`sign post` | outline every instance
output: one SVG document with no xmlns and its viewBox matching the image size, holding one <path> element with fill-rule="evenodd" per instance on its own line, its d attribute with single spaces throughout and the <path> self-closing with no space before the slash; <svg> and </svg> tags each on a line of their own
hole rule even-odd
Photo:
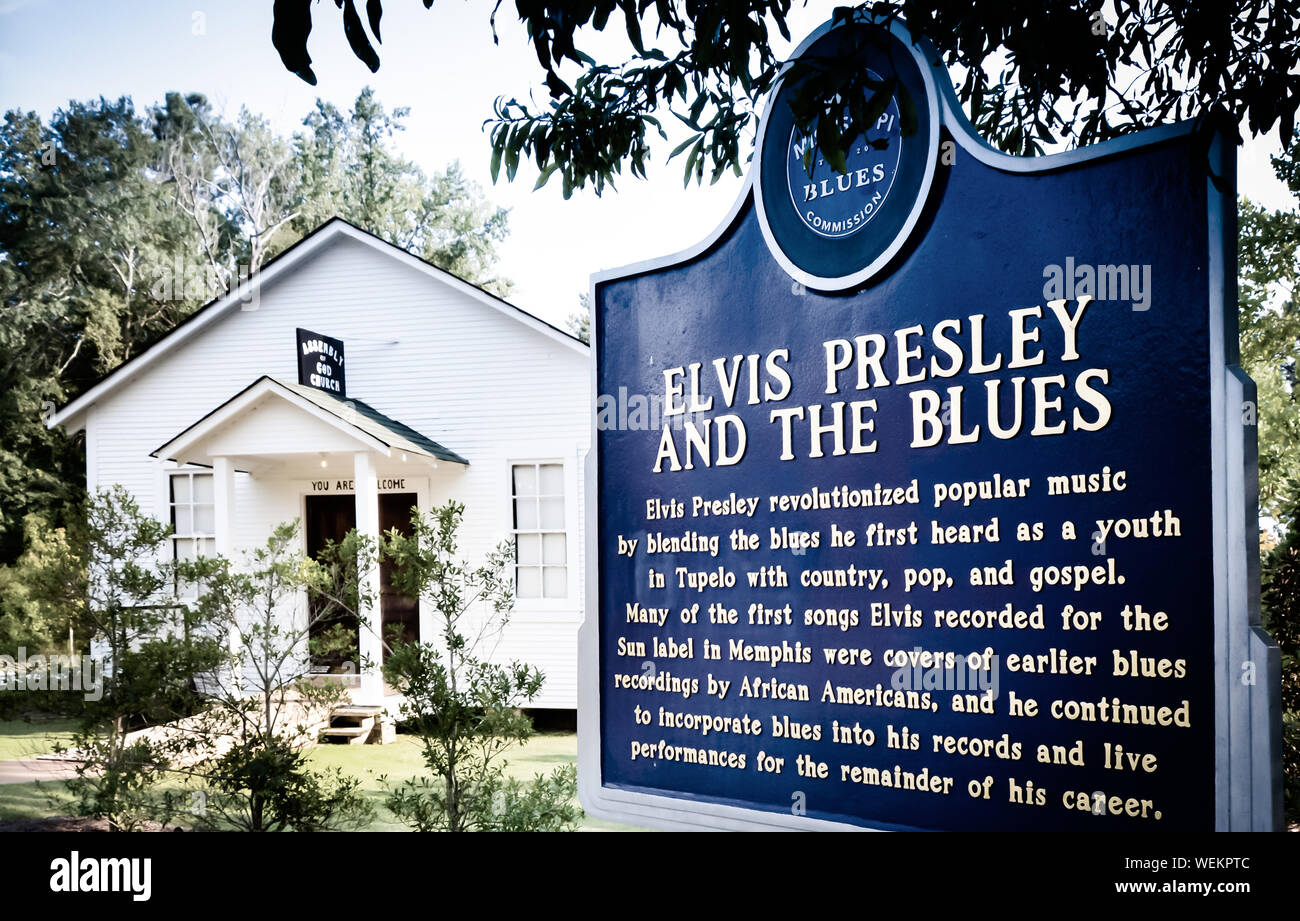
<svg viewBox="0 0 1300 921">
<path fill-rule="evenodd" d="M 794 124 L 786 81 L 768 104 L 747 189 L 715 236 L 686 253 L 594 276 L 595 428 L 588 490 L 588 615 L 580 636 L 580 791 L 584 809 L 605 819 L 666 828 L 849 828 L 972 830 L 1267 830 L 1281 825 L 1279 651 L 1259 628 L 1254 387 L 1236 365 L 1234 146 L 1188 122 L 1057 155 L 1020 159 L 992 150 L 973 132 L 932 52 L 897 22 L 826 24 L 798 50 L 803 59 L 853 48 L 872 83 L 898 89 L 836 171 Z"/>
</svg>

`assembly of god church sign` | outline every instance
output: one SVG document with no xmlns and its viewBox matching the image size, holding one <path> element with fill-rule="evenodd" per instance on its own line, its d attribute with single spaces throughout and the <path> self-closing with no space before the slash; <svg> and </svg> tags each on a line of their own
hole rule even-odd
<svg viewBox="0 0 1300 921">
<path fill-rule="evenodd" d="M 1258 625 L 1254 387 L 1236 366 L 1234 150 L 1221 136 L 1188 122 L 1049 157 L 1017 158 L 993 151 L 971 129 L 932 50 L 898 24 L 827 24 L 799 49 L 805 59 L 853 48 L 872 85 L 897 89 L 836 170 L 794 124 L 790 76 L 767 106 L 747 189 L 715 237 L 681 254 L 594 277 L 596 357 L 595 455 L 589 468 L 588 616 L 581 637 L 580 792 L 587 811 L 616 821 L 667 828 L 828 828 L 1097 831 L 1269 829 L 1280 823 L 1278 652 Z"/>
<path fill-rule="evenodd" d="M 342 340 L 298 328 L 296 332 L 296 345 L 298 360 L 298 384 L 325 391 L 341 398 L 346 396 L 346 386 L 344 362 L 344 344 Z"/>
</svg>

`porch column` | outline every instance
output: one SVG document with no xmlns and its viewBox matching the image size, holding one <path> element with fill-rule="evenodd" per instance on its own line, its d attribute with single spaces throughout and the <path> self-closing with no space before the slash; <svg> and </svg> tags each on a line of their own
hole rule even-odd
<svg viewBox="0 0 1300 921">
<path fill-rule="evenodd" d="M 231 558 L 234 548 L 233 530 L 234 520 L 234 472 L 231 460 L 228 456 L 217 456 L 213 458 L 214 512 L 215 550 L 218 555 Z"/>
<path fill-rule="evenodd" d="M 214 541 L 216 554 L 234 562 L 234 468 L 229 456 L 213 456 L 213 501 Z M 237 659 L 241 653 L 241 641 L 237 626 L 231 624 L 227 640 L 232 658 Z M 231 676 L 234 687 L 238 689 L 242 684 L 242 675 L 237 672 Z"/>
<path fill-rule="evenodd" d="M 379 608 L 380 586 L 377 560 L 369 572 L 361 574 L 363 581 L 363 594 L 368 594 L 374 603 L 368 605 L 363 602 L 360 609 L 359 650 L 362 660 L 369 660 L 370 666 L 362 672 L 360 689 L 363 702 L 370 704 L 380 704 L 383 696 L 381 667 L 382 660 L 381 613 Z M 374 462 L 368 452 L 357 452 L 354 456 L 354 495 L 356 510 L 356 527 L 358 535 L 367 538 L 377 548 L 379 535 L 378 485 Z"/>
</svg>

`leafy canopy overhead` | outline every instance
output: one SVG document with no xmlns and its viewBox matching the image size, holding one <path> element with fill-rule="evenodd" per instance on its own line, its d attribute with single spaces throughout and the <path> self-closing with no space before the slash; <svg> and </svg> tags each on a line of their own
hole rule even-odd
<svg viewBox="0 0 1300 921">
<path fill-rule="evenodd" d="M 966 3 L 925 4 L 914 0 L 893 0 L 834 10 L 837 21 L 905 19 L 913 35 L 930 40 L 940 61 L 958 77 L 957 91 L 981 134 L 1008 153 L 1041 154 L 1044 143 L 1089 144 L 1154 125 L 1220 111 L 1256 136 L 1278 126 L 1284 139 L 1291 137 L 1300 96 L 1300 11 L 1288 0 L 1114 0 L 1101 10 L 1096 0 L 972 0 Z M 785 62 L 773 49 L 776 36 L 789 43 L 792 0 L 584 0 L 573 2 L 515 1 L 515 8 L 530 37 L 550 99 L 545 104 L 498 98 L 490 121 L 494 178 L 502 166 L 512 180 L 522 158 L 536 160 L 539 187 L 558 171 L 566 195 L 591 183 L 598 195 L 627 164 L 633 176 L 644 177 L 652 134 L 667 137 L 659 118 L 667 111 L 689 128 L 689 138 L 670 155 L 686 154 L 686 181 L 739 169 L 752 144 L 759 104 L 782 73 Z M 830 79 L 807 82 L 790 101 L 800 128 L 816 134 L 820 151 L 834 164 L 862 133 L 874 96 L 894 88 L 869 85 L 862 69 L 848 61 L 829 69 Z M 272 39 L 287 69 L 315 84 L 307 45 L 312 26 L 312 0 L 275 0 Z M 368 0 L 365 7 L 372 43 L 353 0 L 335 0 L 350 47 L 372 71 L 377 70 L 383 0 Z M 586 39 L 609 28 L 624 31 L 633 52 L 622 60 L 600 61 L 582 49 Z M 497 0 L 490 14 L 494 38 L 503 0 Z M 825 127 L 844 123 L 843 133 Z"/>
</svg>

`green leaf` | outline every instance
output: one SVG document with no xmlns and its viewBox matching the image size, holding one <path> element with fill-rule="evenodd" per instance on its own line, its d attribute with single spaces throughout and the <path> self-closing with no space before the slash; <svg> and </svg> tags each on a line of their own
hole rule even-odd
<svg viewBox="0 0 1300 921">
<path fill-rule="evenodd" d="M 877 90 L 867 102 L 861 127 L 865 131 L 872 127 L 886 110 L 894 95 L 895 80 L 886 81 L 886 86 Z"/>
<path fill-rule="evenodd" d="M 501 163 L 501 159 L 508 133 L 508 126 L 500 125 L 493 133 L 493 150 L 490 168 L 490 172 L 493 183 L 497 182 Z"/>
<path fill-rule="evenodd" d="M 521 151 L 525 137 L 520 125 L 513 129 L 505 149 L 505 159 L 506 173 L 508 181 L 513 181 L 518 167 Z"/>
<path fill-rule="evenodd" d="M 693 103 L 689 112 L 689 119 L 687 123 L 698 130 L 701 130 L 698 122 L 709 99 L 709 97 L 705 94 L 701 92 Z"/>
<path fill-rule="evenodd" d="M 535 192 L 546 185 L 550 178 L 558 168 L 558 164 L 552 162 L 542 169 L 536 182 L 533 188 Z"/>
<path fill-rule="evenodd" d="M 343 19 L 345 36 L 353 52 L 368 68 L 373 73 L 379 69 L 380 63 L 378 56 L 374 51 L 364 31 L 361 20 L 355 8 L 354 0 L 343 0 Z"/>
<path fill-rule="evenodd" d="M 669 161 L 681 153 L 693 143 L 699 140 L 702 135 L 693 135 L 685 140 L 670 153 L 667 159 Z"/>
<path fill-rule="evenodd" d="M 900 114 L 900 132 L 903 136 L 908 137 L 915 135 L 918 129 L 918 121 L 915 103 L 905 86 L 899 85 L 897 96 Z"/>
<path fill-rule="evenodd" d="M 823 116 L 818 122 L 817 129 L 817 145 L 822 155 L 835 171 L 841 175 L 847 173 L 846 153 L 843 142 L 842 134 L 837 120 Z"/>
<path fill-rule="evenodd" d="M 624 8 L 628 38 L 637 52 L 644 56 L 646 52 L 642 38 L 639 20 L 634 4 L 628 4 Z"/>
<path fill-rule="evenodd" d="M 703 138 L 702 134 L 695 144 L 687 158 L 683 178 L 684 187 L 689 185 L 692 174 L 695 170 L 696 164 L 701 152 L 703 143 Z"/>
</svg>

